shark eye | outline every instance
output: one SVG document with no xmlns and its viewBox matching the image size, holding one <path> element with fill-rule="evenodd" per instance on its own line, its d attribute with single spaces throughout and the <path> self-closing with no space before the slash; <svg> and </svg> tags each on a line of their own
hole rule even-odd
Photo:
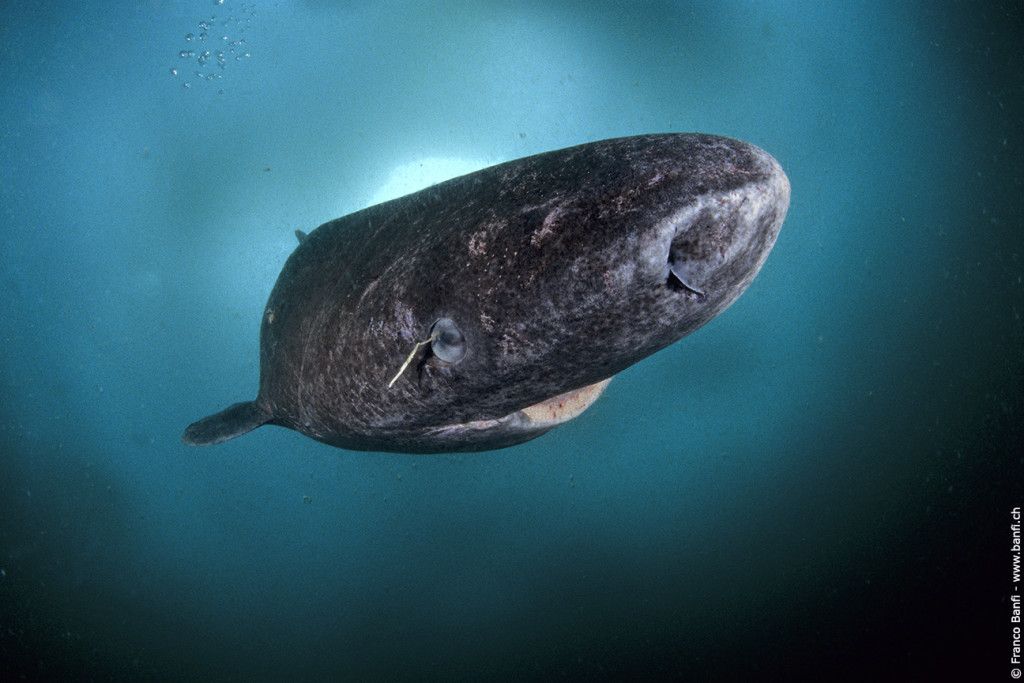
<svg viewBox="0 0 1024 683">
<path fill-rule="evenodd" d="M 466 353 L 466 343 L 463 334 L 453 321 L 448 318 L 441 318 L 434 323 L 431 329 L 431 351 L 433 355 L 442 361 L 453 364 L 457 363 L 462 360 Z"/>
</svg>

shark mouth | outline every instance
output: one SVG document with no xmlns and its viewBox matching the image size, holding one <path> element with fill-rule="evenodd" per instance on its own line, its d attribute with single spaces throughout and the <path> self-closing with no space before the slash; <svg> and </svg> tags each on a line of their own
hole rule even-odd
<svg viewBox="0 0 1024 683">
<path fill-rule="evenodd" d="M 442 426 L 431 430 L 433 435 L 441 435 L 459 432 L 481 432 L 504 428 L 508 430 L 520 432 L 530 432 L 545 431 L 577 417 L 592 405 L 603 392 L 613 378 L 607 378 L 596 383 L 563 393 L 514 412 L 501 418 L 480 420 Z"/>
</svg>

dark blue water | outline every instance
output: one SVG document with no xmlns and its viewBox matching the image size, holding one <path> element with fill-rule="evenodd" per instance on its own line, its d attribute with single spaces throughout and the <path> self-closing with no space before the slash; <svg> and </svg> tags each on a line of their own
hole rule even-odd
<svg viewBox="0 0 1024 683">
<path fill-rule="evenodd" d="M 1024 242 L 1022 238 L 1024 57 L 1021 3 L 406 3 L 153 1 L 137 3 L 0 3 L 0 623 L 0 677 L 121 679 L 612 678 L 635 676 L 762 679 L 930 677 L 1009 672 L 1009 508 L 1024 504 Z M 701 131 L 745 138 L 775 155 L 794 188 L 789 216 L 761 275 L 735 305 L 699 332 L 623 373 L 584 416 L 527 445 L 481 454 L 424 456 L 346 452 L 270 427 L 210 450 L 185 447 L 178 438 L 187 423 L 256 392 L 261 311 L 298 228 L 306 230 L 358 208 L 491 163 L 605 137 L 659 131 Z"/>
</svg>

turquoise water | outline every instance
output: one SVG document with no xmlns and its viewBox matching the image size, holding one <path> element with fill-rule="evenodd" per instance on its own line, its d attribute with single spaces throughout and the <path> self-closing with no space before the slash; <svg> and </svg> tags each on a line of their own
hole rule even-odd
<svg viewBox="0 0 1024 683">
<path fill-rule="evenodd" d="M 643 676 L 725 679 L 923 677 L 1009 670 L 1009 510 L 1024 503 L 1024 324 L 1022 6 L 927 3 L 476 3 L 192 2 L 0 4 L 0 467 L 0 674 L 51 679 L 612 678 Z M 270 427 L 212 449 L 190 449 L 178 441 L 185 424 L 256 392 L 259 317 L 276 275 L 294 245 L 293 231 L 492 163 L 605 137 L 660 131 L 699 131 L 739 137 L 765 148 L 783 164 L 794 188 L 789 216 L 761 275 L 735 305 L 696 334 L 623 372 L 584 416 L 527 445 L 482 454 L 423 456 L 346 452 Z"/>
</svg>

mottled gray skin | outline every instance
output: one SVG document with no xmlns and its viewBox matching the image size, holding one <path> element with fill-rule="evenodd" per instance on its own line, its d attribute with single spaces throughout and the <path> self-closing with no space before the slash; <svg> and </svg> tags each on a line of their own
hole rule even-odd
<svg viewBox="0 0 1024 683">
<path fill-rule="evenodd" d="M 309 234 L 287 261 L 265 308 L 261 332 L 261 378 L 258 398 L 193 425 L 184 437 L 189 443 L 217 443 L 263 423 L 282 425 L 334 446 L 361 450 L 432 452 L 499 448 L 534 438 L 551 427 L 532 425 L 520 409 L 609 377 L 700 327 L 732 303 L 753 280 L 775 241 L 789 203 L 789 183 L 779 165 L 764 151 L 734 139 L 698 134 L 662 134 L 604 140 L 500 164 L 328 222 Z M 390 390 L 387 385 L 416 343 L 428 338 L 434 321 L 446 317 L 454 321 L 465 337 L 466 354 L 457 364 L 446 363 L 425 347 Z"/>
</svg>

